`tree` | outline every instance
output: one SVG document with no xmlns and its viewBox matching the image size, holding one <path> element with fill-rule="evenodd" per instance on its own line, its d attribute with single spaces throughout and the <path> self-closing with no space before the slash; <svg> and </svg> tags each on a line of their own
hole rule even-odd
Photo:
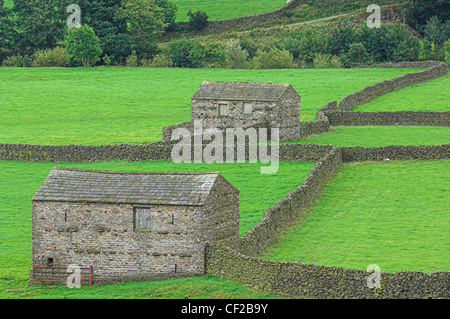
<svg viewBox="0 0 450 319">
<path fill-rule="evenodd" d="M 63 40 L 64 33 L 66 22 L 68 15 L 65 9 L 70 4 L 70 0 L 15 0 L 13 9 L 15 16 L 16 30 L 20 30 L 15 43 L 15 49 L 22 54 L 32 54 L 36 51 L 54 48 L 58 42 Z"/>
<path fill-rule="evenodd" d="M 66 47 L 67 52 L 78 61 L 82 62 L 84 66 L 91 66 L 98 62 L 102 53 L 98 38 L 91 27 L 85 24 L 77 28 L 67 29 L 64 43 Z"/>
<path fill-rule="evenodd" d="M 17 33 L 14 28 L 12 13 L 10 9 L 4 7 L 4 1 L 0 0 L 0 48 L 8 49 L 12 49 L 14 45 L 14 41 L 17 37 Z M 2 56 L 0 56 L 0 64 L 2 59 Z"/>
<path fill-rule="evenodd" d="M 194 46 L 193 41 L 188 40 L 184 38 L 183 39 L 175 40 L 170 42 L 170 57 L 173 61 L 175 67 L 185 67 L 189 68 L 194 66 L 193 62 L 190 59 L 190 53 Z"/>
<path fill-rule="evenodd" d="M 121 7 L 116 14 L 116 18 L 123 19 L 127 22 L 127 30 L 133 40 L 133 48 L 136 52 L 139 58 L 152 57 L 156 51 L 156 43 L 158 38 L 164 31 L 167 26 L 163 12 L 163 9 L 156 5 L 156 3 L 152 0 L 124 0 Z"/>
<path fill-rule="evenodd" d="M 241 47 L 240 41 L 236 39 L 233 39 L 228 41 L 225 47 L 226 61 L 226 67 L 233 69 L 243 69 L 247 68 L 248 60 L 249 55 L 247 51 Z"/>
<path fill-rule="evenodd" d="M 349 45 L 349 49 L 347 53 L 342 56 L 342 60 L 345 66 L 349 66 L 368 63 L 373 61 L 373 58 L 369 53 L 362 43 L 354 43 Z"/>
<path fill-rule="evenodd" d="M 433 43 L 440 46 L 444 44 L 450 37 L 450 21 L 448 20 L 444 23 L 436 16 L 432 16 L 427 22 L 427 24 L 424 29 L 424 35 L 426 39 Z"/>
<path fill-rule="evenodd" d="M 166 0 L 154 0 L 157 6 L 163 9 L 164 18 L 164 22 L 167 24 L 166 29 L 167 30 L 174 30 L 176 26 L 176 15 L 178 8 L 172 1 Z"/>
<path fill-rule="evenodd" d="M 118 64 L 122 63 L 128 55 L 130 55 L 132 51 L 131 45 L 132 41 L 130 35 L 126 34 L 127 30 L 127 24 L 125 19 L 116 17 L 116 12 L 121 8 L 122 0 L 76 0 L 82 11 L 82 23 L 86 24 L 92 27 L 96 35 L 98 36 L 102 50 L 109 58 L 113 63 Z"/>
<path fill-rule="evenodd" d="M 192 10 L 189 10 L 187 14 L 189 18 L 189 29 L 192 31 L 199 31 L 205 29 L 208 24 L 208 16 L 205 11 L 200 11 L 192 12 Z"/>
<path fill-rule="evenodd" d="M 402 5 L 402 12 L 405 22 L 420 32 L 423 32 L 428 20 L 433 16 L 437 16 L 439 20 L 444 21 L 449 20 L 450 4 L 449 0 L 403 0 Z"/>
</svg>

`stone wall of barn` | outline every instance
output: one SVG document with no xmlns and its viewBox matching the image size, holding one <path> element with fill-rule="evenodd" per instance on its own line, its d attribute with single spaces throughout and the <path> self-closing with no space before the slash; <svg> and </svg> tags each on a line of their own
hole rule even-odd
<svg viewBox="0 0 450 319">
<path fill-rule="evenodd" d="M 31 283 L 54 283 L 60 279 L 64 285 L 68 275 L 63 277 L 57 267 L 65 268 L 72 264 L 82 267 L 93 267 L 92 283 L 96 284 L 129 281 L 149 280 L 157 278 L 181 277 L 204 274 L 205 254 L 205 239 L 202 235 L 201 208 L 186 206 L 146 206 L 151 208 L 151 230 L 134 230 L 134 207 L 128 204 L 116 205 L 112 204 L 52 202 L 33 202 L 32 224 L 33 252 L 33 267 L 31 273 Z M 48 267 L 49 258 L 52 258 L 53 276 L 37 267 Z"/>
<path fill-rule="evenodd" d="M 203 208 L 203 226 L 204 228 L 202 232 L 208 242 L 220 243 L 230 247 L 237 247 L 239 240 L 240 202 L 239 191 L 230 184 L 226 179 L 221 176 L 219 176 L 208 197 Z"/>
</svg>

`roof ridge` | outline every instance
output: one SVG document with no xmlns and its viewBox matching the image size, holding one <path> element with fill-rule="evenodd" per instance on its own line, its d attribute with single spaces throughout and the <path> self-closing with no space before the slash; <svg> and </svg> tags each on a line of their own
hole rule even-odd
<svg viewBox="0 0 450 319">
<path fill-rule="evenodd" d="M 53 167 L 51 171 L 64 171 L 85 172 L 89 173 L 112 174 L 119 174 L 126 175 L 124 174 L 135 175 L 220 175 L 220 172 L 217 171 L 193 172 L 159 171 L 126 171 L 104 170 L 89 169 L 73 168 L 57 167 Z"/>
</svg>

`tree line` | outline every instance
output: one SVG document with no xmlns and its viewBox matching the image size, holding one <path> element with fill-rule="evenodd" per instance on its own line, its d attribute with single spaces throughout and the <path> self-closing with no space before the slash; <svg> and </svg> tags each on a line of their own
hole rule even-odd
<svg viewBox="0 0 450 319">
<path fill-rule="evenodd" d="M 69 66 L 116 65 L 166 67 L 288 68 L 299 67 L 346 67 L 363 64 L 420 60 L 450 60 L 450 9 L 448 1 L 440 0 L 432 1 L 406 0 L 402 2 L 402 15 L 405 22 L 419 32 L 423 39 L 414 36 L 402 23 L 382 24 L 381 28 L 370 29 L 366 25 L 344 20 L 325 26 L 307 26 L 277 33 L 261 30 L 243 34 L 228 34 L 200 38 L 172 40 L 166 48 L 158 48 L 157 43 L 163 33 L 177 31 L 176 15 L 178 7 L 169 0 L 77 0 L 78 4 L 82 9 L 82 27 L 70 29 L 66 25 L 68 14 L 65 9 L 73 0 L 15 0 L 12 9 L 3 8 L 4 0 L 0 1 L 0 61 L 5 66 Z M 208 18 L 207 13 L 190 11 L 188 15 L 191 23 L 191 31 L 200 30 L 206 26 Z"/>
</svg>

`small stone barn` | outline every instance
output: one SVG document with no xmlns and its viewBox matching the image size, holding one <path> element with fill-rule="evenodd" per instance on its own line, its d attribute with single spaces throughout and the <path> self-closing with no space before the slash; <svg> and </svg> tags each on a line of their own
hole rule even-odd
<svg viewBox="0 0 450 319">
<path fill-rule="evenodd" d="M 205 248 L 208 243 L 223 243 L 231 247 L 237 244 L 239 237 L 239 191 L 218 172 L 195 173 L 133 172 L 103 171 L 59 168 L 53 168 L 32 199 L 32 268 L 30 274 L 30 283 L 65 283 L 68 276 L 67 267 L 74 264 L 82 268 L 82 283 L 108 283 L 200 275 L 205 273 Z"/>
<path fill-rule="evenodd" d="M 217 128 L 222 129 L 229 128 L 244 128 L 257 125 L 263 123 L 269 128 L 279 128 L 280 132 L 280 140 L 287 140 L 298 139 L 300 136 L 300 105 L 301 99 L 299 95 L 291 85 L 287 83 L 261 83 L 239 82 L 224 82 L 204 81 L 192 97 L 191 106 L 191 122 L 197 120 L 202 120 L 203 128 Z"/>
</svg>

